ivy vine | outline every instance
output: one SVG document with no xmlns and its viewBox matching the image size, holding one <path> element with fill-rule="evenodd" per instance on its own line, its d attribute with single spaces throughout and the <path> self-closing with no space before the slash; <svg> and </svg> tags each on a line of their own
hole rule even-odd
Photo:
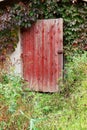
<svg viewBox="0 0 87 130">
<path fill-rule="evenodd" d="M 10 5 L 8 6 L 6 5 L 3 10 L 2 8 L 0 11 L 0 54 L 4 55 L 3 54 L 3 50 L 6 50 L 6 53 L 13 51 L 16 45 L 17 41 L 17 29 L 18 27 L 22 28 L 26 28 L 31 27 L 34 22 L 36 22 L 37 19 L 45 19 L 54 18 L 58 18 L 62 17 L 64 21 L 64 46 L 67 51 L 66 55 L 68 55 L 70 51 L 71 48 L 72 50 L 72 46 L 76 46 L 80 48 L 80 49 L 84 49 L 84 48 L 87 44 L 87 3 L 85 2 L 80 2 L 74 3 L 77 1 L 63 0 L 64 1 L 58 0 L 28 0 L 30 1 L 26 0 L 25 1 L 21 0 L 21 1 L 15 4 L 15 3 L 10 6 Z"/>
</svg>

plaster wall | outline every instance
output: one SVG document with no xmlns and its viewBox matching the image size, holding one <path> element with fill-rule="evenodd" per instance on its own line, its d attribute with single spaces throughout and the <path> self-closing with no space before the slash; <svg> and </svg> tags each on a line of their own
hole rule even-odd
<svg viewBox="0 0 87 130">
<path fill-rule="evenodd" d="M 22 76 L 23 76 L 23 69 L 22 64 L 22 60 L 21 56 L 22 52 L 21 40 L 20 31 L 19 32 L 19 41 L 15 50 L 10 56 L 11 62 L 14 69 L 14 72 L 19 75 Z"/>
</svg>

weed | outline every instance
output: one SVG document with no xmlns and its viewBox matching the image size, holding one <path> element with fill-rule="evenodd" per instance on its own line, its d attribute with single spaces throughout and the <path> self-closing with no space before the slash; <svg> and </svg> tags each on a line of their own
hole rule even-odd
<svg viewBox="0 0 87 130">
<path fill-rule="evenodd" d="M 27 91 L 26 86 L 26 84 L 23 79 L 22 79 L 18 76 L 16 76 L 12 74 L 4 74 L 2 77 L 2 82 L 0 82 L 0 130 L 51 130 L 86 130 L 87 128 L 87 62 L 86 64 L 87 58 L 87 53 L 83 53 L 85 54 L 76 55 L 71 58 L 67 64 L 65 68 L 66 72 L 64 83 L 60 88 L 60 93 L 48 94 L 44 93 L 32 92 Z"/>
</svg>

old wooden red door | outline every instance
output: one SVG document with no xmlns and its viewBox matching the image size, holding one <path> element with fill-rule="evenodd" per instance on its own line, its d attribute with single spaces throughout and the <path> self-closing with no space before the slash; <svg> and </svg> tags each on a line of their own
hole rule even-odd
<svg viewBox="0 0 87 130">
<path fill-rule="evenodd" d="M 62 54 L 63 48 L 63 20 L 61 19 L 51 19 L 47 20 L 39 20 L 29 29 L 24 29 L 22 32 L 22 38 L 23 56 L 23 71 L 24 77 L 29 83 L 29 88 L 32 90 L 46 92 L 54 92 L 58 91 L 58 81 L 61 76 L 62 76 L 63 60 L 63 52 Z"/>
</svg>

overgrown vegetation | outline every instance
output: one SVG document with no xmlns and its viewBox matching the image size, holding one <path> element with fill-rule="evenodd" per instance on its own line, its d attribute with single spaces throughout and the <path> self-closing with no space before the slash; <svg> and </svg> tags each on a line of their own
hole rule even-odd
<svg viewBox="0 0 87 130">
<path fill-rule="evenodd" d="M 8 6 L 7 5 L 3 8 L 0 9 L 0 17 L 1 15 L 0 22 L 0 28 L 1 32 L 0 35 L 0 39 L 4 39 L 2 40 L 0 40 L 0 51 L 3 56 L 3 47 L 8 53 L 8 49 L 7 51 L 8 47 L 11 52 L 12 49 L 12 51 L 14 50 L 17 36 L 17 34 L 15 30 L 16 26 L 17 28 L 19 27 L 23 28 L 24 27 L 31 27 L 31 26 L 37 19 L 41 19 L 58 18 L 63 18 L 64 22 L 64 43 L 65 55 L 69 55 L 70 50 L 72 50 L 73 52 L 72 46 L 76 46 L 81 50 L 86 50 L 87 48 L 87 19 L 86 15 L 87 9 L 87 2 L 83 2 L 83 1 L 74 3 L 70 1 L 75 1 L 73 0 L 65 0 L 61 1 L 53 0 L 36 0 L 30 1 L 32 0 L 26 1 L 28 0 L 23 1 L 23 0 L 21 1 L 13 4 Z M 7 32 L 9 33 L 6 33 Z"/>
<path fill-rule="evenodd" d="M 28 89 L 26 89 L 26 83 L 19 77 L 11 74 L 7 75 L 7 74 L 2 75 L 3 80 L 0 84 L 0 130 L 51 130 L 86 130 L 87 128 L 87 61 L 87 52 L 83 53 L 85 54 L 78 54 L 76 53 L 72 58 L 68 57 L 69 61 L 67 65 L 66 63 L 65 73 L 66 73 L 64 80 L 64 84 L 61 84 L 59 93 L 51 94 L 50 94 L 31 92 L 30 93 Z"/>
</svg>

